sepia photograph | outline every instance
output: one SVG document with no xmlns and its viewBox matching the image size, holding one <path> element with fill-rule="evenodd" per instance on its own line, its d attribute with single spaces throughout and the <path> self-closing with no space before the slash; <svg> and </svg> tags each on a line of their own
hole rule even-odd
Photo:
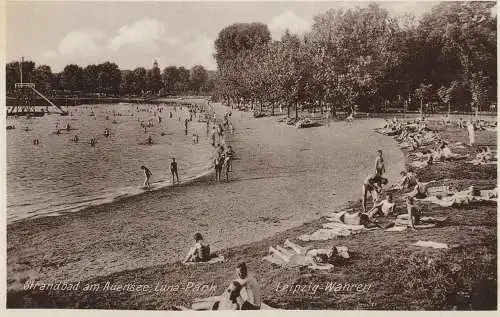
<svg viewBox="0 0 500 317">
<path fill-rule="evenodd" d="M 168 311 L 253 310 L 294 311 L 497 311 L 497 1 L 249 1 L 123 2 L 101 1 L 5 1 L 4 89 L 4 163 L 5 308 L 13 313 L 26 309 L 57 309 Z"/>
</svg>

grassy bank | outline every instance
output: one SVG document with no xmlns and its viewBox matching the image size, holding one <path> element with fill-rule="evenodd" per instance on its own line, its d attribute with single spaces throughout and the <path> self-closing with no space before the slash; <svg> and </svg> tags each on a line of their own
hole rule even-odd
<svg viewBox="0 0 500 317">
<path fill-rule="evenodd" d="M 351 259 L 344 263 L 340 263 L 329 273 L 296 268 L 282 268 L 261 260 L 267 254 L 269 246 L 280 244 L 287 238 L 293 240 L 301 234 L 316 231 L 325 220 L 319 219 L 280 233 L 266 239 L 221 251 L 228 261 L 220 264 L 185 266 L 179 263 L 159 265 L 116 273 L 102 277 L 81 281 L 77 291 L 15 290 L 7 292 L 7 307 L 39 307 L 125 309 L 168 309 L 174 305 L 191 305 L 193 298 L 219 295 L 233 277 L 236 264 L 244 260 L 263 288 L 263 300 L 271 306 L 283 309 L 360 309 L 401 310 L 496 309 L 497 287 L 497 203 L 483 202 L 461 207 L 444 208 L 436 205 L 420 204 L 424 215 L 448 216 L 448 220 L 439 227 L 411 232 L 385 232 L 381 230 L 360 233 L 356 235 L 322 242 L 298 243 L 315 247 L 344 245 L 349 248 Z M 473 185 L 481 189 L 489 189 L 495 186 L 497 181 L 496 166 L 479 166 L 467 165 L 462 162 L 448 162 L 415 171 L 424 182 L 433 179 L 440 180 L 438 185 L 445 184 L 461 189 Z M 466 141 L 466 131 L 436 126 L 450 143 Z M 446 250 L 421 248 L 409 245 L 418 240 L 429 240 L 445 243 L 454 247 Z M 479 132 L 477 138 L 479 144 L 496 146 L 496 135 L 492 132 Z M 146 285 L 151 289 L 144 291 L 114 290 L 105 287 L 109 285 Z M 399 212 L 404 212 L 404 204 L 401 192 L 394 196 Z M 85 285 L 97 284 L 96 290 L 83 290 Z M 348 207 L 360 210 L 360 202 L 355 202 Z M 284 285 L 294 285 L 294 291 L 284 291 Z M 472 149 L 465 149 L 461 152 L 472 154 Z M 166 287 L 156 289 L 158 283 Z"/>
</svg>

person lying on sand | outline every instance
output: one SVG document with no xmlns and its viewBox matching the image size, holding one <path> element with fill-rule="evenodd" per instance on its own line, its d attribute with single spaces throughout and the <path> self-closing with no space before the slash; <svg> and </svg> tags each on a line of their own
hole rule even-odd
<svg viewBox="0 0 500 317">
<path fill-rule="evenodd" d="M 383 200 L 374 204 L 373 208 L 369 211 L 368 210 L 367 214 L 370 220 L 371 219 L 376 216 L 381 215 L 379 216 L 384 216 L 386 217 L 394 212 L 394 208 L 395 204 L 392 199 L 392 194 L 388 193 L 387 192 L 386 199 Z"/>
<path fill-rule="evenodd" d="M 366 212 L 366 201 L 368 194 L 371 194 L 373 201 L 377 201 L 379 192 L 382 190 L 382 185 L 386 185 L 388 182 L 388 180 L 376 174 L 371 174 L 365 179 L 363 184 L 362 189 L 363 194 L 362 199 L 363 212 Z"/>
<path fill-rule="evenodd" d="M 189 251 L 186 257 L 183 262 L 183 263 L 192 262 L 204 262 L 209 260 L 210 258 L 210 247 L 208 243 L 204 241 L 203 237 L 200 233 L 196 233 L 194 236 L 195 244 Z"/>
<path fill-rule="evenodd" d="M 329 249 L 321 249 L 319 253 L 315 252 L 314 255 L 307 252 L 304 254 L 300 254 L 292 252 L 278 246 L 277 245 L 277 250 L 271 246 L 269 249 L 270 253 L 278 257 L 288 264 L 296 266 L 306 266 L 312 269 L 321 269 L 323 268 L 330 269 L 333 267 L 330 261 L 333 261 L 334 253 L 333 254 L 335 248 Z"/>
</svg>

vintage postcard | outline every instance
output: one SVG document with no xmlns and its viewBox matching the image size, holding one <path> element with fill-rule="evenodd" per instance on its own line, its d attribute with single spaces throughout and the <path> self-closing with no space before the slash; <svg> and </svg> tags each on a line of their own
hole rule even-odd
<svg viewBox="0 0 500 317">
<path fill-rule="evenodd" d="M 4 125 L 6 265 L 5 308 L 14 313 L 20 309 L 65 309 L 167 311 L 261 310 L 436 311 L 497 311 L 497 2 L 419 1 L 375 2 L 80 2 L 6 1 L 6 23 Z"/>
</svg>

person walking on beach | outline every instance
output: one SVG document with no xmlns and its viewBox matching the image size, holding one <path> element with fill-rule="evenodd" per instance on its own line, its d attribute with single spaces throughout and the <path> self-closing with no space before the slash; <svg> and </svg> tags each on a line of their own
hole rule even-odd
<svg viewBox="0 0 500 317">
<path fill-rule="evenodd" d="M 214 161 L 215 174 L 215 178 L 216 182 L 220 182 L 223 162 L 222 152 L 219 147 L 218 147 L 215 153 L 214 157 Z"/>
<path fill-rule="evenodd" d="M 229 145 L 224 155 L 224 163 L 226 167 L 225 171 L 226 181 L 227 182 L 229 178 L 229 172 L 232 172 L 232 165 L 233 157 L 235 153 L 232 149 L 233 148 Z"/>
<path fill-rule="evenodd" d="M 472 122 L 473 121 L 467 121 L 466 127 L 467 127 L 468 134 L 469 138 L 469 144 L 470 146 L 474 146 L 475 142 L 475 135 L 474 126 Z"/>
<path fill-rule="evenodd" d="M 188 127 L 188 121 L 190 121 L 186 118 L 184 123 L 185 127 L 185 135 L 187 135 Z"/>
<path fill-rule="evenodd" d="M 212 142 L 212 146 L 215 146 L 216 133 L 215 126 L 213 126 L 212 129 L 212 131 L 210 135 Z"/>
<path fill-rule="evenodd" d="M 177 161 L 176 163 L 175 158 L 172 158 L 172 161 L 170 165 L 170 168 L 172 176 L 172 184 L 175 184 L 175 176 L 177 179 L 177 183 L 179 183 L 178 171 L 177 166 Z"/>
<path fill-rule="evenodd" d="M 218 138 L 219 143 L 221 143 L 221 142 L 223 138 L 223 131 L 224 131 L 221 124 L 219 122 L 217 130 Z"/>
<path fill-rule="evenodd" d="M 382 150 L 378 150 L 377 152 L 377 156 L 375 162 L 375 174 L 379 176 L 382 176 L 385 172 L 386 171 L 385 168 L 384 160 L 382 152 Z"/>
<path fill-rule="evenodd" d="M 145 175 L 144 188 L 150 189 L 150 179 L 152 175 L 151 171 L 146 167 L 143 164 L 140 168 L 143 170 Z"/>
</svg>

